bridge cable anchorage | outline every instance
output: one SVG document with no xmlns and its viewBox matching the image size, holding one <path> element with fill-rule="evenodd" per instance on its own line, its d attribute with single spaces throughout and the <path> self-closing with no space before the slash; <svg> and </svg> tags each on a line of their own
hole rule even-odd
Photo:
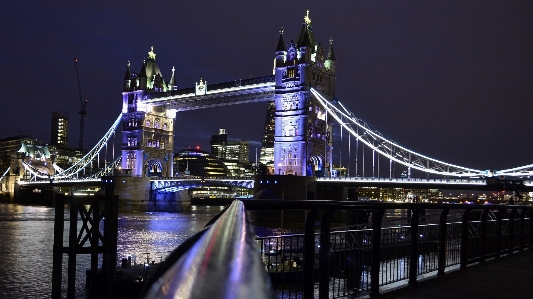
<svg viewBox="0 0 533 299">
<path fill-rule="evenodd" d="M 311 88 L 311 92 L 325 110 L 345 129 L 353 136 L 374 151 L 396 162 L 411 168 L 427 173 L 437 174 L 446 176 L 467 177 L 485 175 L 486 171 L 479 170 L 460 166 L 444 162 L 418 153 L 400 145 L 391 139 L 385 137 L 382 133 L 347 109 L 338 99 L 330 101 L 325 98 L 315 89 Z M 363 131 L 360 133 L 357 127 Z"/>
<path fill-rule="evenodd" d="M 49 177 L 56 180 L 61 179 L 71 178 L 73 177 L 82 170 L 97 157 L 100 152 L 107 143 L 111 137 L 114 133 L 120 123 L 122 119 L 122 113 L 121 113 L 106 133 L 100 140 L 85 156 L 80 159 L 74 164 L 67 169 L 62 172 Z M 48 176 L 37 176 L 43 178 L 48 178 Z"/>
</svg>

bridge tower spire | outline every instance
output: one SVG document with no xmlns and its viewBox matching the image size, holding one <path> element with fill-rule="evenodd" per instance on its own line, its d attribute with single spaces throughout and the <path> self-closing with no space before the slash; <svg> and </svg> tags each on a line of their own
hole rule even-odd
<svg viewBox="0 0 533 299">
<path fill-rule="evenodd" d="M 335 88 L 334 80 L 335 70 L 325 66 L 324 53 L 321 45 L 316 43 L 311 24 L 311 19 L 307 10 L 296 44 L 293 40 L 285 47 L 281 30 L 276 54 L 274 70 L 275 78 L 275 93 L 274 97 L 275 105 L 274 165 L 271 174 L 305 176 L 329 176 L 332 168 L 331 158 L 332 146 L 331 138 L 332 134 L 332 121 L 328 120 L 326 111 L 311 97 L 310 88 L 316 89 L 331 100 L 334 96 Z"/>
<path fill-rule="evenodd" d="M 156 55 L 152 47 L 147 59 L 143 59 L 143 63 L 139 75 L 131 73 L 129 62 L 124 80 L 123 103 L 122 111 L 123 115 L 122 150 L 122 169 L 131 171 L 133 176 L 142 177 L 171 177 L 173 173 L 173 130 L 176 113 L 174 109 L 169 109 L 163 106 L 154 106 L 140 102 L 148 95 L 154 93 L 166 92 L 169 88 L 168 84 L 164 82 L 163 77 L 155 60 Z M 175 80 L 171 80 L 171 84 L 175 84 Z"/>
</svg>

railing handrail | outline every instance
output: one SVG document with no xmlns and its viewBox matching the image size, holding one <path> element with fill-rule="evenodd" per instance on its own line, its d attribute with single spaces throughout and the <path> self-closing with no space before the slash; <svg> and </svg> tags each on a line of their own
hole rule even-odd
<svg viewBox="0 0 533 299">
<path fill-rule="evenodd" d="M 251 225 L 242 202 L 236 199 L 232 204 L 208 230 L 173 264 L 161 275 L 157 277 L 142 298 L 272 298 L 272 292 L 269 278 L 266 272 L 256 243 Z"/>
</svg>

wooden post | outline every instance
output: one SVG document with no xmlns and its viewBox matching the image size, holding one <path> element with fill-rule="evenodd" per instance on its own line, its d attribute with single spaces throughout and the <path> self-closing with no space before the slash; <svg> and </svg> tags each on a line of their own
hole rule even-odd
<svg viewBox="0 0 533 299">
<path fill-rule="evenodd" d="M 71 196 L 70 205 L 70 221 L 69 242 L 68 255 L 69 253 L 68 264 L 68 276 L 67 299 L 75 299 L 75 290 L 76 268 L 76 249 L 78 241 L 77 240 L 77 232 L 78 200 L 75 196 Z"/>
<path fill-rule="evenodd" d="M 59 196 L 55 195 L 55 205 L 54 228 L 53 258 L 52 288 L 52 298 L 57 299 L 61 298 L 62 269 L 63 243 L 64 219 L 64 196 Z"/>
<path fill-rule="evenodd" d="M 98 247 L 99 243 L 99 224 L 100 210 L 99 206 L 100 200 L 97 198 L 92 201 L 92 211 L 91 236 L 90 242 L 92 247 L 94 248 Z M 96 292 L 98 283 L 98 253 L 94 251 L 91 255 L 90 283 L 89 289 L 90 289 L 91 296 Z"/>
</svg>

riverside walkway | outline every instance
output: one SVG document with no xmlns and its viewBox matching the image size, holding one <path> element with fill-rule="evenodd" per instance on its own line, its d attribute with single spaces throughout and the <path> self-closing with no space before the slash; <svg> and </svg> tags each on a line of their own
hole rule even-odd
<svg viewBox="0 0 533 299">
<path fill-rule="evenodd" d="M 511 298 L 515 299 L 528 298 L 532 298 L 533 290 L 533 250 L 524 250 L 523 252 L 510 254 L 499 259 L 492 260 L 482 263 L 472 265 L 464 269 L 447 273 L 440 277 L 420 281 L 413 286 L 409 286 L 379 295 L 378 298 L 387 299 L 408 299 L 428 298 L 437 299 L 452 298 L 456 299 L 467 298 Z"/>
</svg>

